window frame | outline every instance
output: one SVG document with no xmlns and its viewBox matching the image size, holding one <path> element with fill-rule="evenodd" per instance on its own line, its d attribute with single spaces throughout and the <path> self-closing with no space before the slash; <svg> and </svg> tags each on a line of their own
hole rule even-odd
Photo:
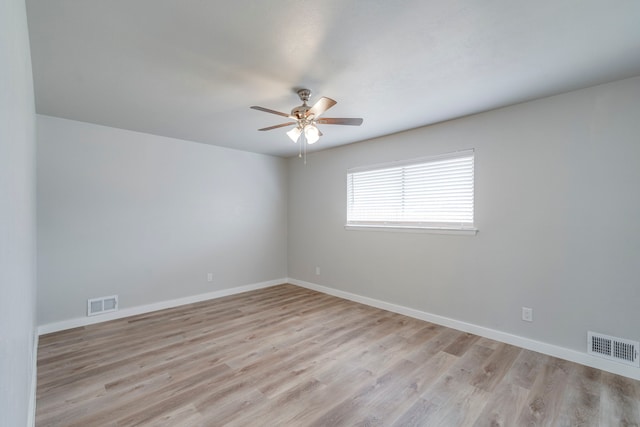
<svg viewBox="0 0 640 427">
<path fill-rule="evenodd" d="M 475 208 L 475 149 L 467 149 L 448 153 L 430 156 L 364 166 L 360 166 L 347 169 L 345 177 L 347 198 L 345 230 L 369 230 L 401 232 L 474 235 L 479 231 L 476 227 Z M 472 196 L 471 209 L 472 221 L 463 223 L 426 221 L 402 221 L 384 220 L 380 221 L 368 220 L 349 220 L 350 206 L 350 175 L 356 173 L 395 169 L 436 162 L 449 159 L 461 158 L 470 156 L 472 160 L 471 166 L 472 184 Z"/>
</svg>

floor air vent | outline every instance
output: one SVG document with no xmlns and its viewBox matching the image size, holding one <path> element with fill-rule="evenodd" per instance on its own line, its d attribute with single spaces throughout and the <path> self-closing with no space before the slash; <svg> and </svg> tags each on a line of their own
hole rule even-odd
<svg viewBox="0 0 640 427">
<path fill-rule="evenodd" d="M 628 340 L 588 331 L 588 353 L 597 356 L 622 363 L 631 366 L 640 367 L 639 346 L 638 342 Z"/>
<path fill-rule="evenodd" d="M 118 308 L 118 295 L 103 297 L 91 299 L 88 300 L 87 316 L 91 316 L 116 311 Z"/>
</svg>

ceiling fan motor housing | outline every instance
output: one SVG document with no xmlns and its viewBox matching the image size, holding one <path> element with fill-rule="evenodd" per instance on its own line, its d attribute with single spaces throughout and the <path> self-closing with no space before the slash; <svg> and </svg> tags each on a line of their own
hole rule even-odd
<svg viewBox="0 0 640 427">
<path fill-rule="evenodd" d="M 306 116 L 307 111 L 311 108 L 305 104 L 307 103 L 304 104 L 293 108 L 290 115 L 300 120 L 304 119 Z"/>
<path fill-rule="evenodd" d="M 299 120 L 303 119 L 307 116 L 307 111 L 311 108 L 306 103 L 310 100 L 311 90 L 307 89 L 298 89 L 297 93 L 303 103 L 301 106 L 294 107 L 291 111 L 291 115 Z"/>
</svg>

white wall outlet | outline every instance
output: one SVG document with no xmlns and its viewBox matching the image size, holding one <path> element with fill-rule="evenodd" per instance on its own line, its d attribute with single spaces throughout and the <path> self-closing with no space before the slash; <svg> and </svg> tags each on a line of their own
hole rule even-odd
<svg viewBox="0 0 640 427">
<path fill-rule="evenodd" d="M 522 320 L 525 321 L 529 322 L 533 322 L 533 309 L 528 307 L 522 307 Z"/>
<path fill-rule="evenodd" d="M 320 272 L 320 268 L 321 267 L 317 266 L 315 268 L 315 273 L 316 275 L 320 275 L 321 274 Z"/>
<path fill-rule="evenodd" d="M 209 282 L 213 282 L 213 273 L 208 273 L 207 276 L 207 281 Z"/>
</svg>

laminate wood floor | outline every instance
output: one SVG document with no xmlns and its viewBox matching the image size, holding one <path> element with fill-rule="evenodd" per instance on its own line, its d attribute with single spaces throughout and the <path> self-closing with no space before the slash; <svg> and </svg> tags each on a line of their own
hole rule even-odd
<svg viewBox="0 0 640 427">
<path fill-rule="evenodd" d="M 531 425 L 575 426 L 631 426 L 640 424 L 640 382 L 422 321 L 290 285 L 284 285 L 46 335 L 39 338 L 36 426 L 508 426 Z"/>
</svg>

